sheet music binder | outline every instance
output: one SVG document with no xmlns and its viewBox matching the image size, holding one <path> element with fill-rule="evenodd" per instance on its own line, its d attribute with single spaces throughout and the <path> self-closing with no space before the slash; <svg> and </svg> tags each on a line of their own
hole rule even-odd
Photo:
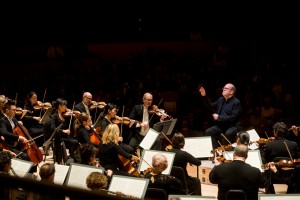
<svg viewBox="0 0 300 200">
<path fill-rule="evenodd" d="M 177 121 L 177 119 L 172 119 L 168 120 L 161 122 L 156 123 L 153 127 L 154 130 L 160 133 L 162 132 L 166 135 L 170 135 L 172 132 L 174 128 Z M 162 135 L 161 137 L 163 137 Z"/>
</svg>

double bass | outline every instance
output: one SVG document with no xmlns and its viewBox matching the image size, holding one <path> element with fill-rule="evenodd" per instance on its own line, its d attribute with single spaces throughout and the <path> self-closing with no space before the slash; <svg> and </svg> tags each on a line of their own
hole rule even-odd
<svg viewBox="0 0 300 200">
<path fill-rule="evenodd" d="M 24 137 L 28 140 L 28 143 L 22 144 L 22 152 L 26 150 L 26 152 L 28 155 L 30 159 L 34 164 L 38 164 L 39 163 L 43 160 L 43 156 L 41 151 L 37 146 L 35 143 L 34 139 L 31 137 L 27 129 L 22 125 L 21 126 L 18 122 L 14 122 L 16 123 L 16 127 L 13 129 L 13 133 Z"/>
</svg>

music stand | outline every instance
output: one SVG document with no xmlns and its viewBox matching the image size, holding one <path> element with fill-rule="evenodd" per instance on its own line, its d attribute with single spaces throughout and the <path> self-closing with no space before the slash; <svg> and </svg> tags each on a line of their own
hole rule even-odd
<svg viewBox="0 0 300 200">
<path fill-rule="evenodd" d="M 51 107 L 52 108 L 48 108 L 42 117 L 40 123 L 42 123 L 42 124 L 51 119 L 50 117 L 52 112 L 55 108 Z"/>
<path fill-rule="evenodd" d="M 153 127 L 154 130 L 160 133 L 162 132 L 166 135 L 170 135 L 172 132 L 174 128 L 177 121 L 177 119 L 172 119 L 168 120 L 161 122 L 156 123 Z M 165 137 L 161 135 L 160 137 L 162 138 Z"/>
</svg>

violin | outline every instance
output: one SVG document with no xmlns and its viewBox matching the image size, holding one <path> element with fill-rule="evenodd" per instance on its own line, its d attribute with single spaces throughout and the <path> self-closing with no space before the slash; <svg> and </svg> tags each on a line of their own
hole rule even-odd
<svg viewBox="0 0 300 200">
<path fill-rule="evenodd" d="M 213 154 L 217 152 L 218 151 L 223 151 L 221 152 L 226 151 L 228 151 L 232 149 L 232 144 L 227 144 L 229 145 L 222 145 L 216 149 L 211 150 L 212 155 Z"/>
<path fill-rule="evenodd" d="M 79 111 L 74 110 L 72 111 L 68 111 L 64 113 L 63 114 L 64 117 L 68 117 L 72 116 L 76 118 L 78 118 L 81 114 L 81 112 Z"/>
<path fill-rule="evenodd" d="M 171 145 L 167 145 L 165 148 L 166 151 L 169 151 L 173 149 L 173 146 Z"/>
<path fill-rule="evenodd" d="M 154 106 L 153 104 L 151 109 L 148 109 L 148 112 L 152 114 L 156 114 L 158 116 L 162 116 L 164 114 L 169 118 L 173 118 L 171 116 L 166 114 L 165 110 L 157 108 L 159 107 L 155 105 Z"/>
<path fill-rule="evenodd" d="M 268 142 L 276 140 L 275 139 L 275 137 L 269 137 L 268 139 L 264 138 L 261 138 L 257 141 L 253 141 L 255 142 L 251 141 L 250 140 L 249 144 L 256 143 L 260 146 L 263 146 L 267 144 Z"/>
<path fill-rule="evenodd" d="M 232 162 L 232 160 L 228 160 L 223 156 L 219 156 L 215 158 L 221 163 L 228 163 Z M 208 160 L 213 161 L 214 161 L 215 157 L 209 157 Z"/>
<path fill-rule="evenodd" d="M 14 114 L 18 115 L 22 115 L 24 111 L 25 112 L 28 112 L 32 114 L 34 112 L 32 111 L 23 109 L 19 107 L 16 108 L 16 113 Z"/>
<path fill-rule="evenodd" d="M 41 101 L 37 101 L 37 103 L 38 104 L 34 105 L 34 109 L 38 110 L 41 109 L 48 109 L 52 107 L 51 103 L 49 102 L 42 103 Z"/>
<path fill-rule="evenodd" d="M 147 169 L 143 171 L 143 175 L 148 174 L 146 173 L 151 173 L 153 170 L 153 168 L 149 168 L 151 167 L 147 168 Z"/>
<path fill-rule="evenodd" d="M 90 106 L 89 104 L 89 109 L 92 110 L 96 108 L 103 109 L 106 105 L 106 103 L 105 102 L 101 102 L 91 101 Z"/>
<path fill-rule="evenodd" d="M 283 170 L 290 170 L 295 168 L 296 164 L 300 162 L 300 159 L 288 160 L 284 159 L 282 160 L 277 161 L 279 162 L 274 162 L 275 165 L 279 168 Z M 260 167 L 263 169 L 268 169 L 268 162 L 267 164 L 264 164 Z"/>
<path fill-rule="evenodd" d="M 130 124 L 132 120 L 127 117 L 117 117 L 112 119 L 112 123 L 117 124 L 124 123 L 122 124 L 129 125 Z"/>
</svg>

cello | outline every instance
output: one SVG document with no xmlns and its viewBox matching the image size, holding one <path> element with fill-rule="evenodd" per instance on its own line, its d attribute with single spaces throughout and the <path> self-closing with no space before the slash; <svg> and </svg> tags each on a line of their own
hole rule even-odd
<svg viewBox="0 0 300 200">
<path fill-rule="evenodd" d="M 39 163 L 43 160 L 43 156 L 41 151 L 37 146 L 35 143 L 34 139 L 31 137 L 27 129 L 22 125 L 15 121 L 16 126 L 13 130 L 13 133 L 24 137 L 28 140 L 28 143 L 23 144 L 21 152 L 26 151 L 30 159 L 34 164 L 38 164 Z"/>
</svg>

